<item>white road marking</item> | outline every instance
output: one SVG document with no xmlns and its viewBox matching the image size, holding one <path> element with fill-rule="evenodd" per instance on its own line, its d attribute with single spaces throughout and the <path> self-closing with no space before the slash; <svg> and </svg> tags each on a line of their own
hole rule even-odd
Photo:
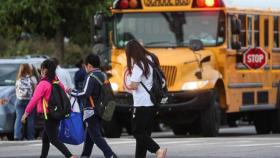
<svg viewBox="0 0 280 158">
<path fill-rule="evenodd" d="M 33 147 L 40 146 L 41 148 L 42 144 L 41 143 L 39 144 L 31 144 L 26 146 Z"/>
<path fill-rule="evenodd" d="M 263 146 L 267 146 L 280 145 L 280 143 L 261 143 L 263 144 L 259 143 L 261 144 L 249 144 L 235 145 L 229 145 L 227 146 L 234 147 L 248 147 Z"/>
<path fill-rule="evenodd" d="M 134 139 L 132 142 L 132 140 L 130 141 L 126 141 L 112 142 L 108 142 L 109 145 L 114 145 L 127 144 L 135 143 Z"/>
<path fill-rule="evenodd" d="M 180 144 L 194 143 L 198 143 L 202 144 L 205 142 L 203 141 L 170 141 L 166 142 L 159 142 L 159 144 L 164 145 Z"/>
</svg>

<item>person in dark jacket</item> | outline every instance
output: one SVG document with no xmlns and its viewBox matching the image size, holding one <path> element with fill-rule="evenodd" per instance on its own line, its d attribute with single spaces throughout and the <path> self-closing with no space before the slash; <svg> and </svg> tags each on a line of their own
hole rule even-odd
<svg viewBox="0 0 280 158">
<path fill-rule="evenodd" d="M 80 69 L 76 72 L 75 71 L 74 79 L 75 89 L 79 90 L 77 91 L 82 91 L 84 87 L 84 83 L 87 76 L 87 73 L 84 66 L 84 62 L 83 59 L 80 59 L 76 64 L 75 66 Z M 79 106 L 81 112 L 83 107 L 82 103 L 82 99 L 78 97 L 78 99 L 77 99 Z"/>
<path fill-rule="evenodd" d="M 80 59 L 76 64 L 75 66 L 80 69 L 76 72 L 75 73 L 74 80 L 75 84 L 75 88 L 78 90 L 82 90 L 83 88 L 83 84 L 87 76 L 87 73 L 84 67 L 84 63 L 83 59 Z"/>
<path fill-rule="evenodd" d="M 98 56 L 93 54 L 89 54 L 85 60 L 85 64 L 86 70 L 88 74 L 84 84 L 84 87 L 82 91 L 78 91 L 72 90 L 71 95 L 76 96 L 82 98 L 83 106 L 83 118 L 86 127 L 85 132 L 85 141 L 81 157 L 84 158 L 89 158 L 91 154 L 94 143 L 103 151 L 105 158 L 117 158 L 116 154 L 112 150 L 103 137 L 101 131 L 101 119 L 99 115 L 96 107 L 100 106 L 101 100 L 100 92 L 101 85 L 95 78 L 90 76 L 94 75 L 102 81 L 106 80 L 105 79 L 105 75 L 100 69 L 100 60 Z"/>
</svg>

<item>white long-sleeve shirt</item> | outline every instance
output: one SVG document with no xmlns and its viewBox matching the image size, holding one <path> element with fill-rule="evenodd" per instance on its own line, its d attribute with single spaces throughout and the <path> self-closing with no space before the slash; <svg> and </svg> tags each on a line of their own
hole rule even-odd
<svg viewBox="0 0 280 158">
<path fill-rule="evenodd" d="M 62 83 L 66 89 L 74 89 L 74 87 L 75 87 L 73 82 L 72 81 L 70 74 L 67 70 L 64 69 L 59 66 L 57 66 L 56 73 L 57 76 L 60 82 L 62 82 Z"/>
</svg>

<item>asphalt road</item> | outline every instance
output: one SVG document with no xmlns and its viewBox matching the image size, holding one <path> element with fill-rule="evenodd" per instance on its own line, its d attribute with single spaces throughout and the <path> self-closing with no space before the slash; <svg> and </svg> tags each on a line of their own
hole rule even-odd
<svg viewBox="0 0 280 158">
<path fill-rule="evenodd" d="M 179 137 L 174 136 L 172 132 L 166 132 L 154 133 L 153 136 L 158 143 L 163 147 L 168 149 L 168 158 L 280 158 L 280 135 L 256 135 L 255 130 L 253 126 L 244 126 L 246 127 L 232 128 L 222 128 L 220 131 L 220 136 L 216 138 L 203 138 L 198 136 L 194 137 L 187 136 Z M 0 157 L 11 158 L 32 158 L 39 157 L 41 147 L 41 143 L 38 139 L 37 141 L 28 141 L 16 142 L 0 141 Z M 124 136 L 119 139 L 106 139 L 112 147 L 114 151 L 118 154 L 120 158 L 133 158 L 135 149 L 135 140 L 130 136 Z M 55 158 L 64 157 L 53 147 L 51 147 L 49 154 L 51 158 Z M 79 155 L 82 149 L 82 145 L 74 146 L 69 145 L 70 150 L 75 154 Z M 102 158 L 103 156 L 101 151 L 95 146 L 94 148 L 92 157 L 97 158 Z M 148 154 L 147 158 L 154 158 L 155 156 L 151 154 Z"/>
</svg>

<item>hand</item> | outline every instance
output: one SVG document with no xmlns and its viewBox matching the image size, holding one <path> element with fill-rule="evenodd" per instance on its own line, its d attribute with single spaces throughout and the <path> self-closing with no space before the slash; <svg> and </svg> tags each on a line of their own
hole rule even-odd
<svg viewBox="0 0 280 158">
<path fill-rule="evenodd" d="M 73 89 L 69 88 L 67 90 L 66 88 L 66 93 L 69 94 L 70 94 L 72 90 Z"/>
<path fill-rule="evenodd" d="M 24 125 L 26 122 L 27 117 L 26 113 L 22 116 L 21 121 Z"/>
</svg>

